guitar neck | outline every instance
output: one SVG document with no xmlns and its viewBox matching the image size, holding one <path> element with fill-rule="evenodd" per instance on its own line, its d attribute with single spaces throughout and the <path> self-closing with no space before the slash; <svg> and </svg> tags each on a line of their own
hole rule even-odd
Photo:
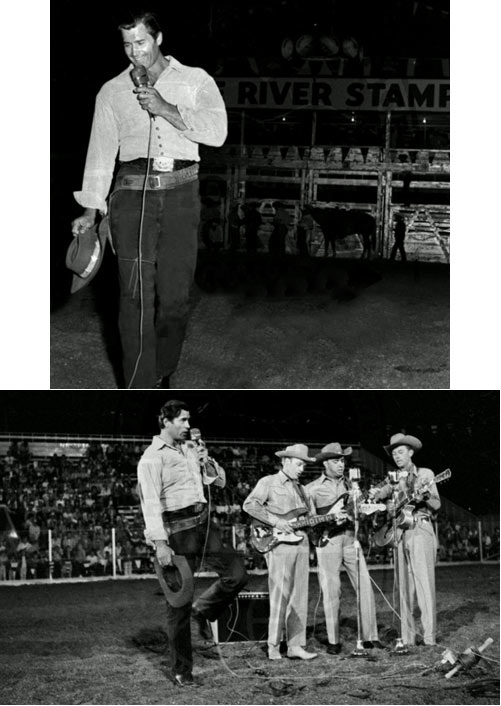
<svg viewBox="0 0 501 706">
<path fill-rule="evenodd" d="M 297 521 L 293 524 L 294 529 L 299 529 L 305 527 L 309 527 L 314 526 L 320 523 L 328 521 L 334 515 L 327 514 L 323 515 L 314 516 Z"/>
<path fill-rule="evenodd" d="M 402 511 L 404 507 L 415 499 L 417 492 L 423 492 L 430 486 L 434 483 L 437 484 L 447 479 L 452 475 L 450 469 L 447 469 L 435 477 L 431 480 L 427 482 L 417 490 L 409 496 L 408 495 L 400 502 L 396 508 L 396 514 Z"/>
</svg>

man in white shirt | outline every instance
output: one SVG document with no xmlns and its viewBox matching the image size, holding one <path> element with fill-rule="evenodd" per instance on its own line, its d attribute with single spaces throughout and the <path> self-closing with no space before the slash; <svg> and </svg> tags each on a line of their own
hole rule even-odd
<svg viewBox="0 0 501 706">
<path fill-rule="evenodd" d="M 223 546 L 219 531 L 210 521 L 204 488 L 213 485 L 224 488 L 226 480 L 224 470 L 213 460 L 209 458 L 205 446 L 187 440 L 190 427 L 190 414 L 186 404 L 177 400 L 170 400 L 161 409 L 159 418 L 160 432 L 145 451 L 138 464 L 138 487 L 145 524 L 145 538 L 156 550 L 156 557 L 161 567 L 171 567 L 174 554 L 185 556 L 193 574 L 203 558 L 221 577 L 198 597 L 192 609 L 191 602 L 177 607 L 167 603 L 167 629 L 171 667 L 174 680 L 182 686 L 191 684 L 193 663 L 191 641 L 190 615 L 196 619 L 203 637 L 210 637 L 207 621 L 216 621 L 248 581 L 242 558 L 232 550 Z M 177 579 L 172 570 L 172 589 Z"/>
<path fill-rule="evenodd" d="M 185 66 L 171 56 L 165 56 L 159 51 L 164 37 L 153 13 L 144 12 L 119 25 L 125 52 L 131 63 L 123 72 L 103 85 L 97 96 L 94 116 L 81 191 L 73 193 L 85 212 L 71 223 L 73 235 L 77 236 L 94 226 L 98 212 L 108 216 L 112 243 L 118 259 L 120 291 L 119 325 L 125 382 L 127 388 L 169 388 L 169 376 L 175 371 L 180 356 L 188 318 L 189 295 L 196 263 L 200 203 L 198 181 L 199 143 L 215 146 L 223 145 L 227 132 L 227 118 L 223 100 L 215 82 L 203 69 Z M 118 154 L 119 166 L 112 193 L 107 203 Z M 138 87 L 134 87 L 131 70 L 139 71 Z"/>
</svg>

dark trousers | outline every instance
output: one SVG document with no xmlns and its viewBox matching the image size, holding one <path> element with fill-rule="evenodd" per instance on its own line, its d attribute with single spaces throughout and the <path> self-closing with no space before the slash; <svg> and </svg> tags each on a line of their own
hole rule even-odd
<svg viewBox="0 0 501 706">
<path fill-rule="evenodd" d="M 170 544 L 176 554 L 184 555 L 194 573 L 203 555 L 207 564 L 219 575 L 218 579 L 198 597 L 193 605 L 208 620 L 213 621 L 217 619 L 245 585 L 248 579 L 245 570 L 243 558 L 230 547 L 223 547 L 218 528 L 210 524 L 206 544 L 207 524 L 203 523 L 195 527 L 171 534 Z M 192 606 L 189 604 L 176 608 L 167 603 L 167 632 L 169 643 L 171 670 L 176 674 L 190 674 L 193 666 L 190 619 Z M 176 588 L 174 576 L 172 588 Z"/>
<path fill-rule="evenodd" d="M 404 247 L 404 242 L 395 240 L 395 242 L 392 248 L 390 256 L 390 260 L 394 260 L 396 257 L 397 251 L 400 253 L 401 261 L 406 263 L 406 253 Z"/>
<path fill-rule="evenodd" d="M 297 230 L 297 242 L 298 254 L 303 257 L 308 256 L 309 252 L 308 251 L 308 245 L 307 238 L 308 234 L 307 230 L 299 226 Z"/>
<path fill-rule="evenodd" d="M 277 255 L 285 255 L 285 243 L 287 232 L 287 227 L 282 225 L 275 225 L 269 239 L 268 248 L 270 254 Z"/>
<path fill-rule="evenodd" d="M 144 214 L 142 226 L 141 265 L 142 284 L 140 288 L 138 260 L 140 224 L 143 194 L 141 190 L 124 189 L 115 191 L 110 199 L 109 220 L 113 243 L 118 259 L 120 291 L 119 326 L 122 348 L 123 368 L 126 385 L 132 388 L 151 388 L 159 378 L 171 375 L 175 370 L 181 354 L 189 313 L 189 297 L 195 271 L 197 252 L 197 239 L 200 211 L 199 184 L 195 180 L 170 189 L 146 191 Z M 140 170 L 132 165 L 122 165 L 119 174 L 138 174 Z M 141 312 L 141 290 L 143 307 Z"/>
</svg>

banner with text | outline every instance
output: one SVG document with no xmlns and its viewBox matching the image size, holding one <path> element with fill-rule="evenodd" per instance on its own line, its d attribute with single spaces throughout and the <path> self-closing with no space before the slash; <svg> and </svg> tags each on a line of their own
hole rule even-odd
<svg viewBox="0 0 501 706">
<path fill-rule="evenodd" d="M 228 108 L 310 109 L 393 111 L 400 111 L 449 112 L 450 89 L 449 80 L 403 79 L 382 79 L 296 78 L 235 78 L 218 78 L 217 82 Z"/>
</svg>

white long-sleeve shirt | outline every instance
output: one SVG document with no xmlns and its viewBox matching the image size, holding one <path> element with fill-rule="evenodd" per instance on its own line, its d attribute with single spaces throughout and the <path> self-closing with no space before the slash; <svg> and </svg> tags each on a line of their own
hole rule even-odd
<svg viewBox="0 0 501 706">
<path fill-rule="evenodd" d="M 169 444 L 159 436 L 154 436 L 151 444 L 145 451 L 138 464 L 138 485 L 142 511 L 146 528 L 144 534 L 147 541 L 152 543 L 156 540 L 168 540 L 168 535 L 161 516 L 164 511 L 173 512 L 190 506 L 196 503 L 207 503 L 202 486 L 214 483 L 217 487 L 224 487 L 226 479 L 224 470 L 214 461 L 210 459 L 210 465 L 215 475 L 210 475 L 200 466 L 196 444 L 187 442 L 175 446 Z"/>
<path fill-rule="evenodd" d="M 95 109 L 84 174 L 82 190 L 74 192 L 75 199 L 81 206 L 100 210 L 104 215 L 107 210 L 106 199 L 110 189 L 117 155 L 121 162 L 147 157 L 150 134 L 150 119 L 148 113 L 140 107 L 130 75 L 132 63 L 127 69 L 103 85 L 96 98 Z M 201 68 L 185 66 L 171 56 L 167 56 L 169 64 L 157 80 L 154 87 L 167 102 L 176 106 L 186 126 L 187 130 L 180 130 L 158 115 L 151 123 L 152 134 L 151 139 L 150 158 L 167 157 L 176 159 L 199 161 L 198 143 L 214 146 L 222 146 L 227 134 L 227 117 L 224 102 L 214 79 Z"/>
</svg>

